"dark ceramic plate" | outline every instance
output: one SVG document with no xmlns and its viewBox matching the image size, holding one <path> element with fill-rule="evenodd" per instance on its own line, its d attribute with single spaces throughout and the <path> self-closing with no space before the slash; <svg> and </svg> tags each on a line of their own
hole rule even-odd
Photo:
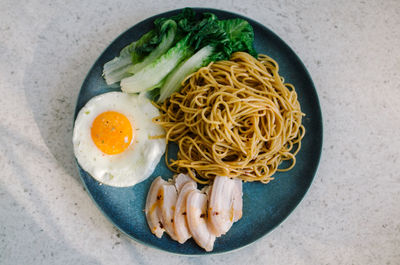
<svg viewBox="0 0 400 265">
<path fill-rule="evenodd" d="M 276 179 L 267 185 L 259 183 L 245 183 L 243 187 L 243 216 L 241 220 L 234 224 L 227 234 L 216 240 L 212 253 L 221 253 L 237 249 L 245 246 L 264 236 L 282 222 L 297 206 L 310 186 L 318 166 L 322 145 L 322 118 L 317 94 L 311 78 L 302 62 L 287 44 L 266 27 L 248 18 L 221 10 L 198 8 L 195 12 L 212 12 L 222 19 L 234 18 L 238 17 L 248 20 L 255 30 L 255 47 L 257 52 L 267 54 L 273 58 L 279 63 L 281 75 L 285 77 L 286 81 L 295 85 L 302 110 L 306 115 L 303 121 L 306 131 L 301 150 L 297 157 L 297 162 L 295 168 L 288 172 L 275 174 Z M 153 247 L 170 252 L 189 255 L 208 254 L 204 250 L 197 246 L 192 238 L 182 245 L 172 240 L 165 234 L 162 239 L 156 238 L 150 231 L 147 225 L 143 211 L 148 190 L 153 179 L 160 175 L 165 179 L 171 178 L 172 173 L 166 168 L 163 157 L 157 168 L 150 178 L 132 187 L 124 188 L 118 188 L 102 185 L 91 177 L 79 167 L 81 178 L 87 190 L 101 211 L 118 228 L 134 240 Z M 154 19 L 161 17 L 166 17 L 177 14 L 181 10 L 175 10 L 148 18 L 129 29 L 112 42 L 97 60 L 89 72 L 82 86 L 78 99 L 74 118 L 86 102 L 96 95 L 115 90 L 120 90 L 118 86 L 111 88 L 106 84 L 102 77 L 102 68 L 105 63 L 118 55 L 121 49 L 151 29 Z"/>
</svg>

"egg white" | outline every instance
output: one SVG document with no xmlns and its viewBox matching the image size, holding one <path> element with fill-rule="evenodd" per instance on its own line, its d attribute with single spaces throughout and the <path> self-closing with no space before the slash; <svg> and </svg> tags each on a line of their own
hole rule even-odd
<svg viewBox="0 0 400 265">
<path fill-rule="evenodd" d="M 158 111 L 145 96 L 131 95 L 120 92 L 109 92 L 92 98 L 80 111 L 75 121 L 73 136 L 74 153 L 80 166 L 99 182 L 112 186 L 121 187 L 131 186 L 149 177 L 156 167 L 165 151 L 166 145 L 165 138 L 157 139 L 151 139 L 148 137 L 166 134 L 162 127 L 152 122 L 152 118 L 160 115 Z M 91 137 L 91 127 L 94 120 L 98 115 L 107 111 L 115 111 L 125 115 L 129 120 L 135 132 L 132 142 L 128 148 L 120 154 L 110 155 L 103 153 L 94 143 Z"/>
</svg>

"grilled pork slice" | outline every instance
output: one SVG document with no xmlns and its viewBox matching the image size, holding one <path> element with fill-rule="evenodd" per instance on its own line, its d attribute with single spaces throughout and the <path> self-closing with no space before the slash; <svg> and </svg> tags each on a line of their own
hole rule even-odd
<svg viewBox="0 0 400 265">
<path fill-rule="evenodd" d="M 193 238 L 198 245 L 207 251 L 212 251 L 213 247 L 216 237 L 209 229 L 207 219 L 207 195 L 201 192 L 196 189 L 191 191 L 188 196 L 187 201 L 186 209 L 187 213 L 187 221 L 189 228 L 190 233 L 191 233 Z"/>
<path fill-rule="evenodd" d="M 208 215 L 211 230 L 214 235 L 218 237 L 226 233 L 231 227 L 233 223 L 234 219 L 234 208 L 233 203 L 234 199 L 234 194 L 236 191 L 235 184 L 234 180 L 224 176 L 217 176 L 214 180 L 209 198 Z"/>
<path fill-rule="evenodd" d="M 146 200 L 145 211 L 146 218 L 150 229 L 153 234 L 160 238 L 162 237 L 164 230 L 165 232 L 164 226 L 158 214 L 159 200 L 160 202 L 159 192 L 162 185 L 167 184 L 166 180 L 165 182 L 159 175 L 152 183 L 149 190 Z"/>
<path fill-rule="evenodd" d="M 191 191 L 196 190 L 197 186 L 197 184 L 193 181 L 189 181 L 182 187 L 178 195 L 178 198 L 176 204 L 174 218 L 174 225 L 176 237 L 178 242 L 182 244 L 188 239 L 191 237 L 191 234 L 188 227 L 187 220 L 186 216 L 187 216 L 186 208 L 187 198 L 189 194 Z"/>
<path fill-rule="evenodd" d="M 158 197 L 159 198 L 158 215 L 160 218 L 165 230 L 172 239 L 177 240 L 176 238 L 174 226 L 174 219 L 175 207 L 177 199 L 177 192 L 175 186 L 169 183 L 161 185 L 159 190 Z"/>
<path fill-rule="evenodd" d="M 242 214 L 243 202 L 242 198 L 243 194 L 242 187 L 242 180 L 241 180 L 237 178 L 234 180 L 235 185 L 233 193 L 233 202 L 234 216 L 233 221 L 235 222 L 242 218 Z"/>
<path fill-rule="evenodd" d="M 178 195 L 180 191 L 187 182 L 197 183 L 191 178 L 191 177 L 185 174 L 180 173 L 180 174 L 174 176 L 173 181 L 175 186 L 178 193 Z"/>
</svg>

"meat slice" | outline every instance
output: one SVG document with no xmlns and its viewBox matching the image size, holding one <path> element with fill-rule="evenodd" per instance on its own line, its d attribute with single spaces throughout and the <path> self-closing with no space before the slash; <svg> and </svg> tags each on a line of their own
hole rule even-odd
<svg viewBox="0 0 400 265">
<path fill-rule="evenodd" d="M 176 237 L 178 242 L 182 244 L 188 239 L 191 237 L 191 234 L 188 227 L 187 220 L 186 216 L 187 216 L 186 208 L 187 198 L 190 192 L 194 190 L 196 190 L 197 186 L 195 182 L 193 181 L 189 181 L 180 190 L 176 204 L 174 218 L 174 224 Z"/>
<path fill-rule="evenodd" d="M 235 182 L 234 180 L 224 176 L 217 176 L 214 180 L 209 198 L 208 215 L 211 230 L 214 235 L 218 237 L 226 233 L 231 227 L 233 223 L 234 219 L 234 215 L 233 196 L 235 188 Z"/>
<path fill-rule="evenodd" d="M 158 195 L 158 199 L 159 197 L 158 215 L 160 218 L 165 230 L 172 239 L 177 240 L 176 238 L 174 226 L 174 219 L 175 207 L 177 199 L 177 192 L 175 186 L 169 183 L 161 185 Z"/>
<path fill-rule="evenodd" d="M 234 178 L 234 183 L 233 200 L 233 204 L 234 216 L 233 221 L 235 222 L 242 218 L 242 214 L 243 202 L 242 198 L 243 194 L 242 187 L 242 180 L 241 180 L 237 178 L 235 180 Z"/>
<path fill-rule="evenodd" d="M 146 219 L 150 229 L 153 234 L 160 238 L 162 237 L 164 230 L 165 232 L 164 226 L 158 214 L 159 200 L 160 202 L 159 192 L 162 185 L 167 184 L 166 180 L 165 182 L 159 175 L 152 183 L 149 190 L 146 200 L 145 211 Z"/>
<path fill-rule="evenodd" d="M 173 181 L 175 186 L 178 193 L 178 195 L 180 191 L 184 185 L 188 182 L 196 183 L 191 177 L 186 174 L 184 174 L 180 173 L 180 174 L 174 176 Z"/>
<path fill-rule="evenodd" d="M 191 233 L 193 238 L 198 245 L 207 251 L 212 251 L 216 237 L 209 229 L 207 219 L 207 195 L 197 190 L 194 190 L 189 193 L 187 200 L 187 221 L 189 228 L 190 233 Z"/>
</svg>

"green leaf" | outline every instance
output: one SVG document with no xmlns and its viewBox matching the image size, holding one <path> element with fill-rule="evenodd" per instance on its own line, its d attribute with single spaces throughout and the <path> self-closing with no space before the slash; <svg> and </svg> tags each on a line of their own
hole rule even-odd
<svg viewBox="0 0 400 265">
<path fill-rule="evenodd" d="M 237 18 L 235 19 L 231 19 L 218 21 L 219 25 L 224 29 L 228 36 L 232 44 L 232 52 L 241 51 L 247 52 L 254 56 L 258 56 L 254 48 L 254 32 L 252 27 L 247 21 L 242 19 Z"/>
<path fill-rule="evenodd" d="M 158 98 L 158 102 L 163 102 L 167 98 L 173 93 L 178 91 L 181 86 L 182 81 L 190 74 L 196 71 L 201 67 L 202 67 L 214 50 L 212 46 L 208 45 L 201 49 L 188 59 L 176 67 L 173 72 L 166 77 L 165 83 L 162 87 L 160 91 L 160 97 Z"/>
<path fill-rule="evenodd" d="M 162 25 L 162 38 L 160 44 L 147 56 L 140 62 L 132 65 L 127 72 L 131 74 L 135 74 L 158 58 L 166 52 L 173 44 L 176 35 L 177 27 L 176 22 L 172 20 L 165 20 Z"/>
<path fill-rule="evenodd" d="M 157 59 L 150 64 L 145 67 L 134 75 L 123 79 L 120 84 L 122 91 L 129 93 L 137 93 L 150 90 L 158 85 L 179 63 L 193 53 L 188 44 L 188 40 L 190 39 L 190 33 L 187 37 L 179 41 L 174 47 L 170 48 L 167 52 Z"/>
</svg>

